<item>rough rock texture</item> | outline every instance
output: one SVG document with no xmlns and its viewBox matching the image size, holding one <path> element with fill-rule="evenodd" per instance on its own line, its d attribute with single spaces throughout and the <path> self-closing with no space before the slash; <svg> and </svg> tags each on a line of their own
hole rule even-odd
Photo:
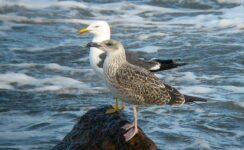
<svg viewBox="0 0 244 150">
<path fill-rule="evenodd" d="M 128 142 L 125 141 L 123 135 L 126 132 L 121 128 L 124 124 L 129 123 L 125 118 L 122 113 L 105 114 L 106 109 L 110 108 L 112 106 L 104 106 L 99 108 L 93 109 L 89 111 L 81 117 L 79 121 L 73 128 L 71 132 L 67 134 L 63 140 L 55 146 L 52 150 L 155 150 L 156 146 L 153 141 L 146 136 L 140 128 L 139 133 Z"/>
</svg>

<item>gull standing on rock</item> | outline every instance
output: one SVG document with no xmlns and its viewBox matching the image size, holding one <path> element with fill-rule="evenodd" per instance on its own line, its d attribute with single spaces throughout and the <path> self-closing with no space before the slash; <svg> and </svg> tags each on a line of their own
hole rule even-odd
<svg viewBox="0 0 244 150">
<path fill-rule="evenodd" d="M 126 52 L 126 55 L 127 61 L 134 65 L 142 67 L 148 70 L 153 72 L 175 68 L 181 66 L 186 65 L 186 63 L 176 63 L 175 60 L 162 60 L 158 59 L 150 60 L 143 60 L 136 57 L 137 55 L 136 53 L 128 52 Z M 79 30 L 79 33 L 82 34 L 89 32 L 93 34 L 94 36 L 92 40 L 92 42 L 101 42 L 106 40 L 110 40 L 111 35 L 110 31 L 110 27 L 108 23 L 104 21 L 98 21 L 91 23 L 87 28 Z M 103 78 L 103 66 L 106 55 L 104 51 L 99 48 L 93 47 L 91 47 L 89 57 L 90 63 L 92 67 L 95 71 L 97 75 Z M 118 101 L 116 97 L 116 103 L 114 107 L 114 109 L 108 111 L 108 112 L 112 112 L 117 111 L 121 108 L 118 107 Z M 122 109 L 124 108 L 124 104 L 122 100 Z"/>
<path fill-rule="evenodd" d="M 124 135 L 126 141 L 129 141 L 138 132 L 137 111 L 137 105 L 156 104 L 161 104 L 159 105 L 168 104 L 172 104 L 170 105 L 176 104 L 180 105 L 185 103 L 185 98 L 183 94 L 182 94 L 176 89 L 166 84 L 165 84 L 152 73 L 146 69 L 142 67 L 137 66 L 127 62 L 126 57 L 125 51 L 123 46 L 120 42 L 113 40 L 102 41 L 104 42 L 95 43 L 91 42 L 86 46 L 98 48 L 106 52 L 107 56 L 103 65 L 104 77 L 107 85 L 113 94 L 117 97 L 129 103 L 133 104 L 134 120 L 133 124 L 127 124 L 122 127 L 128 131 Z"/>
</svg>

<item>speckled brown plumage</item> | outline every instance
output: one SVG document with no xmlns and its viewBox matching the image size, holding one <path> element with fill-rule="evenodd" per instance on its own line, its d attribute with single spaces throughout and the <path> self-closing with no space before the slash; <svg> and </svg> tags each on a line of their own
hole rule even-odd
<svg viewBox="0 0 244 150">
<path fill-rule="evenodd" d="M 164 83 L 153 74 L 149 71 L 141 67 L 133 65 L 127 62 L 125 52 L 122 45 L 118 46 L 117 43 L 110 43 L 110 45 L 108 48 L 108 55 L 106 59 L 103 67 L 105 80 L 108 86 L 114 95 L 127 102 L 135 105 L 152 104 L 184 104 L 185 100 L 184 96 L 176 89 Z M 112 47 L 116 45 L 116 49 Z"/>
<path fill-rule="evenodd" d="M 112 81 L 117 83 L 119 85 L 119 89 L 120 95 L 123 95 L 124 100 L 128 99 L 127 101 L 131 103 L 139 105 L 146 104 L 180 104 L 184 103 L 184 96 L 177 90 L 176 89 L 165 84 L 155 76 L 155 75 L 143 68 L 126 63 L 125 63 L 119 67 L 116 72 L 116 80 Z"/>
</svg>

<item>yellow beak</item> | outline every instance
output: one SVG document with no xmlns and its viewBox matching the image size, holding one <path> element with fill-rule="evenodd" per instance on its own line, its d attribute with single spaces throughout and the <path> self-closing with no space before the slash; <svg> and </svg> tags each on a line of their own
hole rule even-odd
<svg viewBox="0 0 244 150">
<path fill-rule="evenodd" d="M 85 28 L 84 29 L 80 29 L 79 32 L 79 34 L 83 34 L 90 31 L 91 30 L 89 30 Z"/>
</svg>

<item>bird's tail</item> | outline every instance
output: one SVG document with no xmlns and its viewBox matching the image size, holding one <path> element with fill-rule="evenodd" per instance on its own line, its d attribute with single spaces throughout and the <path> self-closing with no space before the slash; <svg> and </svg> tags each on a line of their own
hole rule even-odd
<svg viewBox="0 0 244 150">
<path fill-rule="evenodd" d="M 149 70 L 153 72 L 156 71 L 167 70 L 175 68 L 186 65 L 189 63 L 181 62 L 176 62 L 180 60 L 181 59 L 174 60 L 172 59 L 168 60 L 154 59 L 151 61 L 154 61 L 158 63 L 159 65 L 160 63 L 160 67 L 155 70 Z"/>
<path fill-rule="evenodd" d="M 200 102 L 207 102 L 207 99 L 203 98 L 196 97 L 194 96 L 184 95 L 185 99 L 185 103 L 189 103 Z"/>
</svg>

